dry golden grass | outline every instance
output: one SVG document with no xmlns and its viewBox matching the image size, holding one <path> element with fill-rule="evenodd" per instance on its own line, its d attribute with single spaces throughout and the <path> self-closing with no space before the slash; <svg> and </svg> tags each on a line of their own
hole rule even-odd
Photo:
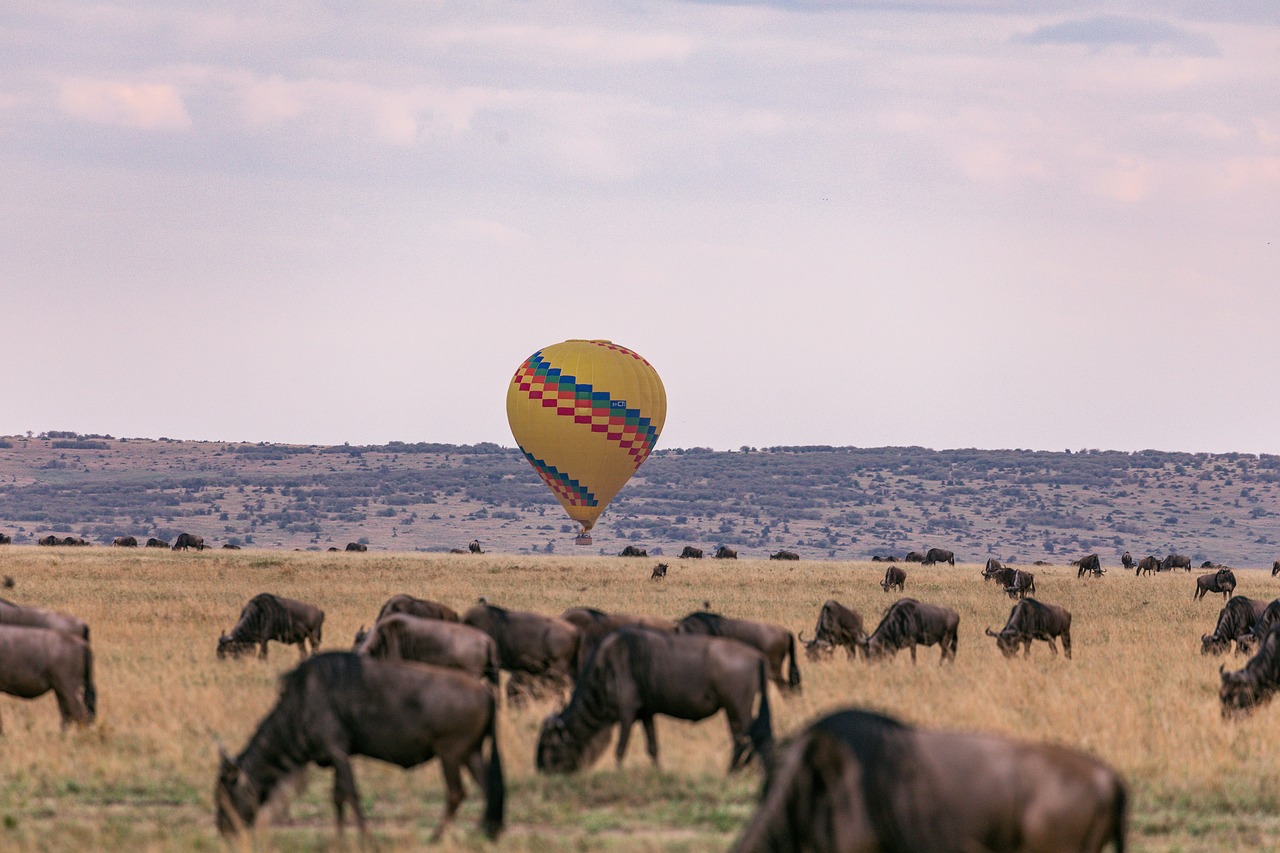
<svg viewBox="0 0 1280 853">
<path fill-rule="evenodd" d="M 270 661 L 217 662 L 214 643 L 251 595 L 266 590 L 312 602 L 326 609 L 325 648 L 344 648 L 390 594 L 404 591 L 464 609 L 481 594 L 504 606 L 555 614 L 575 604 L 679 617 L 708 601 L 721 613 L 773 621 L 809 632 L 823 600 L 832 597 L 859 610 L 872 626 L 894 597 L 879 590 L 882 567 L 855 562 L 673 561 L 665 583 L 647 580 L 654 561 L 613 558 L 327 554 L 259 551 L 190 553 L 11 547 L 0 549 L 0 572 L 18 579 L 12 599 L 75 613 L 91 623 L 99 698 L 99 721 L 92 729 L 61 732 L 52 696 L 29 702 L 0 696 L 6 735 L 0 739 L 0 848 L 7 850 L 165 850 L 222 849 L 213 827 L 211 796 L 218 735 L 236 752 L 275 699 L 275 678 L 298 660 L 296 650 L 272 644 Z M 1221 600 L 1192 603 L 1192 575 L 1180 573 L 1140 579 L 1114 569 L 1100 580 L 1078 580 L 1068 567 L 1038 567 L 1039 598 L 1072 610 L 1075 660 L 1055 658 L 1038 642 L 1029 660 L 1005 661 L 981 629 L 1002 625 L 1012 603 L 971 566 L 908 567 L 907 595 L 953 607 L 962 614 L 958 662 L 940 668 L 937 649 L 921 649 L 917 667 L 904 652 L 888 665 L 801 662 L 805 691 L 796 699 L 770 694 L 776 732 L 783 736 L 833 707 L 865 704 L 922 725 L 987 730 L 1072 744 L 1105 758 L 1128 777 L 1133 797 L 1132 850 L 1279 850 L 1277 706 L 1239 722 L 1223 723 L 1217 707 L 1217 659 L 1199 655 L 1199 635 L 1212 628 Z M 531 759 L 540 719 L 553 708 L 546 703 L 519 712 L 503 711 L 500 739 L 508 781 L 508 831 L 499 846 L 516 850 L 712 850 L 725 848 L 751 812 L 760 777 L 755 769 L 727 779 L 728 738 L 722 717 L 697 725 L 660 720 L 661 771 L 648 768 L 639 731 L 622 771 L 607 757 L 589 773 L 567 778 L 539 777 Z M 442 782 L 435 764 L 407 772 L 361 758 L 355 771 L 379 849 L 415 849 L 424 845 L 441 812 Z M 313 771 L 306 793 L 294 799 L 290 817 L 256 833 L 256 850 L 312 850 L 335 846 L 328 771 Z M 441 849 L 484 849 L 475 827 L 482 799 L 472 793 Z M 1271 599 L 1280 585 L 1261 572 L 1238 572 L 1242 594 Z"/>
</svg>

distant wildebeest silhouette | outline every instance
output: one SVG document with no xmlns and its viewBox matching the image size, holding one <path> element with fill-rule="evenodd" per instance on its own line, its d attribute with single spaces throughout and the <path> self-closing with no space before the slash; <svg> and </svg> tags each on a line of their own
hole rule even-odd
<svg viewBox="0 0 1280 853">
<path fill-rule="evenodd" d="M 1024 598 L 1013 606 L 1005 626 L 997 633 L 988 628 L 984 630 L 987 635 L 996 638 L 998 648 L 1007 657 L 1015 656 L 1020 643 L 1024 648 L 1024 656 L 1029 656 L 1032 639 L 1047 641 L 1053 654 L 1057 655 L 1055 639 L 1061 637 L 1066 659 L 1072 658 L 1070 631 L 1072 613 L 1061 606 L 1042 603 L 1033 598 Z"/>
<path fill-rule="evenodd" d="M 789 550 L 783 549 L 770 556 L 769 560 L 778 560 L 795 561 L 800 559 L 799 555 L 795 552 Z"/>
<path fill-rule="evenodd" d="M 929 548 L 922 562 L 925 565 L 931 565 L 939 563 L 948 563 L 953 566 L 955 565 L 955 556 L 953 552 L 947 549 L 935 548 Z"/>
<path fill-rule="evenodd" d="M 367 545 L 363 543 L 353 542 L 348 542 L 345 548 L 345 551 L 350 552 L 367 552 Z"/>
<path fill-rule="evenodd" d="M 169 544 L 167 541 L 157 538 L 152 537 L 147 540 L 145 547 L 150 548 L 160 548 L 169 549 Z"/>
<path fill-rule="evenodd" d="M 1160 560 L 1153 555 L 1148 555 L 1138 562 L 1135 572 L 1135 576 L 1139 576 L 1145 574 L 1155 573 L 1160 571 Z"/>
<path fill-rule="evenodd" d="M 1130 552 L 1126 550 L 1121 557 L 1121 563 L 1123 568 L 1127 569 L 1131 569 L 1135 567 L 1135 562 Z"/>
<path fill-rule="evenodd" d="M 925 555 L 923 553 L 916 551 L 909 551 L 904 557 L 904 562 L 915 563 L 923 563 L 925 559 Z"/>
<path fill-rule="evenodd" d="M 627 545 L 619 554 L 620 557 L 647 557 L 648 555 L 646 549 L 631 545 Z"/>
<path fill-rule="evenodd" d="M 1102 568 L 1098 554 L 1093 553 L 1081 558 L 1075 562 L 1078 568 L 1077 578 L 1090 574 L 1095 577 L 1101 577 L 1106 570 Z"/>
<path fill-rule="evenodd" d="M 469 553 L 478 554 L 483 554 L 479 540 L 477 539 L 468 544 Z"/>
<path fill-rule="evenodd" d="M 889 566 L 886 570 L 884 578 L 881 583 L 882 589 L 885 593 L 896 587 L 901 592 L 905 590 L 905 581 L 907 576 L 905 571 L 899 567 L 895 566 Z"/>
<path fill-rule="evenodd" d="M 828 599 L 821 608 L 812 639 L 805 642 L 802 633 L 797 637 L 805 647 L 806 655 L 809 660 L 814 661 L 829 657 L 837 646 L 843 646 L 849 659 L 856 657 L 856 651 L 866 638 L 862 617 L 858 612 L 841 604 L 833 599 Z"/>
<path fill-rule="evenodd" d="M 112 544 L 115 547 L 138 547 L 138 542 L 136 538 L 131 536 L 114 537 Z"/>
<path fill-rule="evenodd" d="M 718 547 L 713 556 L 717 559 L 737 559 L 737 550 L 722 545 Z"/>
<path fill-rule="evenodd" d="M 185 551 L 190 548 L 194 548 L 198 551 L 204 550 L 205 545 L 203 537 L 183 532 L 179 534 L 170 549 L 176 551 L 180 550 Z"/>
<path fill-rule="evenodd" d="M 1162 570 L 1167 571 L 1177 568 L 1184 568 L 1186 572 L 1191 572 L 1191 558 L 1184 555 L 1169 554 L 1161 562 L 1161 566 Z"/>
<path fill-rule="evenodd" d="M 1197 577 L 1193 600 L 1199 600 L 1209 593 L 1221 593 L 1226 601 L 1234 591 L 1236 587 L 1236 579 L 1234 574 L 1230 569 L 1220 568 L 1215 572 L 1202 575 Z"/>
<path fill-rule="evenodd" d="M 665 579 L 669 566 L 664 563 L 658 563 L 653 569 L 650 578 L 652 580 L 660 580 Z"/>
<path fill-rule="evenodd" d="M 916 645 L 931 646 L 937 644 L 941 649 L 941 663 L 955 659 L 958 642 L 959 613 L 947 607 L 922 603 L 912 598 L 903 598 L 895 602 L 885 613 L 875 631 L 860 644 L 866 658 L 870 662 L 893 656 L 902 648 L 910 649 L 912 664 L 916 662 Z"/>
</svg>

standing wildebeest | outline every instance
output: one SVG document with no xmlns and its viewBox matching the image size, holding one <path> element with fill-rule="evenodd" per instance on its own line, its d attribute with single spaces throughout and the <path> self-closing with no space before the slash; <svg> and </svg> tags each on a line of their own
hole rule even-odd
<svg viewBox="0 0 1280 853">
<path fill-rule="evenodd" d="M 37 543 L 40 546 L 57 546 L 61 545 L 61 538 L 51 534 L 39 539 Z"/>
<path fill-rule="evenodd" d="M 145 547 L 150 548 L 169 548 L 169 543 L 164 540 L 152 537 L 147 540 Z"/>
<path fill-rule="evenodd" d="M 1223 654 L 1229 650 L 1233 641 L 1237 642 L 1237 651 L 1242 652 L 1248 647 L 1249 639 L 1239 642 L 1243 638 L 1249 637 L 1254 626 L 1267 608 L 1268 603 L 1243 596 L 1233 596 L 1221 610 L 1213 633 L 1202 635 L 1202 654 Z"/>
<path fill-rule="evenodd" d="M 1273 564 L 1271 572 L 1272 578 L 1280 574 L 1280 560 L 1275 560 Z"/>
<path fill-rule="evenodd" d="M 1053 654 L 1057 656 L 1056 637 L 1062 637 L 1064 653 L 1067 660 L 1072 658 L 1070 631 L 1072 613 L 1061 606 L 1042 603 L 1033 598 L 1024 598 L 1012 607 L 1007 623 L 998 633 L 985 629 L 986 634 L 997 639 L 998 648 L 1007 658 L 1016 655 L 1019 643 L 1024 646 L 1024 656 L 1029 656 L 1032 641 L 1037 639 L 1047 641 Z"/>
<path fill-rule="evenodd" d="M 895 587 L 901 592 L 905 589 L 906 572 L 899 567 L 892 565 L 886 568 L 885 576 L 881 583 L 882 589 L 885 593 Z"/>
<path fill-rule="evenodd" d="M 775 851 L 826 851 L 830 853 L 964 853 L 971 850 L 992 853 L 1098 853 L 1113 843 L 1117 853 L 1124 851 L 1127 791 L 1116 771 L 1087 755 L 1059 745 L 1022 742 L 998 735 L 917 729 L 877 714 L 853 709 L 838 711 L 815 722 L 791 741 L 771 765 L 757 811 L 733 848 L 734 853 L 771 853 Z"/>
<path fill-rule="evenodd" d="M 1226 672 L 1224 666 L 1220 665 L 1221 686 L 1219 695 L 1223 717 L 1239 715 L 1249 711 L 1257 705 L 1269 700 L 1274 693 L 1280 690 L 1280 625 L 1272 627 L 1262 639 L 1258 649 L 1242 669 L 1234 672 Z"/>
<path fill-rule="evenodd" d="M 925 555 L 923 553 L 916 551 L 909 551 L 904 557 L 904 562 L 915 563 L 923 563 L 925 559 Z"/>
<path fill-rule="evenodd" d="M 633 545 L 627 545 L 619 554 L 620 557 L 647 557 L 647 550 Z"/>
<path fill-rule="evenodd" d="M 475 538 L 468 546 L 469 552 L 473 554 L 482 554 L 484 553 L 481 548 L 481 544 L 479 540 Z"/>
<path fill-rule="evenodd" d="M 1129 569 L 1135 568 L 1135 562 L 1130 552 L 1126 550 L 1121 557 L 1122 568 Z"/>
<path fill-rule="evenodd" d="M 702 549 L 686 545 L 679 555 L 679 558 L 695 558 L 699 559 L 703 558 L 703 553 Z"/>
<path fill-rule="evenodd" d="M 773 739 L 767 687 L 767 661 L 759 651 L 732 639 L 658 632 L 643 628 L 622 628 L 605 637 L 592 657 L 567 706 L 543 721 L 536 751 L 537 770 L 565 774 L 589 767 L 606 747 L 611 726 L 620 725 L 615 759 L 620 764 L 625 754 L 631 729 L 638 719 L 644 726 L 648 754 L 656 766 L 658 754 L 654 716 L 660 714 L 692 721 L 701 721 L 725 709 L 733 745 L 730 772 L 747 763 L 755 752 L 767 760 Z M 752 709 L 759 695 L 759 711 L 752 719 Z"/>
<path fill-rule="evenodd" d="M 1028 594 L 1036 593 L 1034 573 L 1022 570 L 1014 570 L 1012 579 L 1003 589 L 1010 598 L 1025 598 Z"/>
<path fill-rule="evenodd" d="M 938 563 L 948 563 L 953 566 L 955 565 L 955 556 L 953 552 L 949 550 L 938 548 L 930 548 L 927 551 L 922 562 L 925 565 L 932 565 Z"/>
<path fill-rule="evenodd" d="M 569 608 L 561 614 L 560 618 L 576 627 L 581 635 L 582 650 L 579 656 L 580 664 L 586 665 L 591 655 L 602 640 L 612 632 L 624 627 L 641 627 L 663 632 L 672 633 L 676 631 L 676 623 L 669 619 L 619 612 L 611 613 L 588 607 Z"/>
<path fill-rule="evenodd" d="M 524 700 L 523 692 L 537 693 L 538 685 L 526 676 L 550 683 L 553 690 L 561 690 L 572 682 L 581 665 L 583 650 L 582 636 L 578 628 L 565 620 L 530 612 L 508 610 L 481 601 L 462 615 L 462 623 L 481 630 L 490 635 L 497 644 L 501 667 L 514 675 L 507 685 L 508 701 L 519 704 Z"/>
<path fill-rule="evenodd" d="M 770 560 L 786 560 L 791 561 L 800 559 L 799 555 L 795 552 L 783 549 L 769 557 Z"/>
<path fill-rule="evenodd" d="M 660 580 L 665 579 L 669 566 L 664 563 L 658 563 L 653 569 L 650 578 L 652 580 Z"/>
<path fill-rule="evenodd" d="M 1138 562 L 1135 572 L 1135 576 L 1157 572 L 1161 571 L 1160 564 L 1160 560 L 1152 555 L 1148 555 Z"/>
<path fill-rule="evenodd" d="M 802 634 L 799 638 L 805 647 L 807 659 L 814 661 L 830 656 L 836 646 L 845 646 L 848 658 L 856 657 L 856 649 L 866 638 L 862 617 L 855 611 L 832 599 L 826 601 L 822 607 L 814 631 L 814 638 L 809 641 L 804 641 Z"/>
<path fill-rule="evenodd" d="M 12 540 L 10 534 L 0 534 L 0 545 L 11 544 Z"/>
<path fill-rule="evenodd" d="M 916 645 L 931 646 L 938 643 L 941 648 L 940 664 L 955 658 L 958 642 L 959 615 L 954 610 L 941 606 L 925 604 L 911 598 L 902 598 L 891 605 L 874 632 L 860 644 L 868 661 L 876 661 L 884 657 L 892 657 L 902 648 L 909 648 L 913 665 L 916 661 Z"/>
<path fill-rule="evenodd" d="M 90 639 L 89 625 L 76 616 L 42 608 L 22 605 L 0 598 L 0 625 L 9 625 L 42 628 L 60 631 L 87 641 Z"/>
<path fill-rule="evenodd" d="M 344 827 L 344 806 L 350 803 L 361 833 L 365 831 L 365 819 L 349 759 L 360 754 L 408 769 L 439 756 L 447 792 L 444 817 L 431 837 L 438 840 L 465 796 L 460 770 L 465 766 L 483 791 L 486 803 L 481 825 L 488 838 L 495 838 L 502 830 L 505 791 L 496 735 L 496 701 L 489 688 L 462 673 L 430 665 L 368 658 L 351 653 L 329 652 L 310 658 L 282 677 L 279 699 L 239 755 L 233 759 L 220 749 L 220 768 L 214 794 L 218 830 L 226 836 L 252 827 L 259 809 L 276 786 L 311 763 L 334 768 L 333 799 L 339 833 Z M 489 760 L 485 764 L 481 751 L 486 740 L 490 743 Z"/>
<path fill-rule="evenodd" d="M 699 634 L 733 639 L 754 647 L 764 654 L 770 665 L 770 675 L 781 690 L 800 690 L 801 680 L 795 649 L 795 638 L 789 630 L 780 626 L 752 620 L 736 619 L 705 611 L 698 611 L 688 615 L 677 623 L 676 632 L 680 634 Z M 789 656 L 789 665 L 786 678 L 783 677 L 783 663 Z"/>
<path fill-rule="evenodd" d="M 363 543 L 353 542 L 349 542 L 345 547 L 345 551 L 350 552 L 367 552 L 367 545 Z"/>
<path fill-rule="evenodd" d="M 298 644 L 301 659 L 307 658 L 307 643 L 310 642 L 310 650 L 313 655 L 321 643 L 324 612 L 313 605 L 267 593 L 260 593 L 252 598 L 244 607 L 230 635 L 223 633 L 218 640 L 217 655 L 220 659 L 230 656 L 236 659 L 251 650 L 255 645 L 260 647 L 259 658 L 266 660 L 268 641 L 273 640 L 286 644 Z"/>
<path fill-rule="evenodd" d="M 1079 578 L 1089 574 L 1095 577 L 1101 577 L 1105 570 L 1101 566 L 1099 558 L 1096 552 L 1081 558 L 1076 564 L 1078 567 L 1077 577 Z"/>
<path fill-rule="evenodd" d="M 1013 582 L 1017 570 L 1012 567 L 1006 567 L 993 560 L 989 560 L 987 565 L 982 572 L 982 577 L 987 580 L 992 581 L 1002 588 L 1007 586 Z M 995 563 L 994 567 L 991 563 Z"/>
<path fill-rule="evenodd" d="M 90 646 L 84 639 L 59 630 L 15 624 L 0 624 L 0 692 L 26 699 L 36 698 L 51 690 L 55 693 L 63 727 L 73 722 L 87 725 L 94 720 L 96 713 L 96 692 L 93 676 L 93 658 Z"/>
<path fill-rule="evenodd" d="M 132 536 L 124 536 L 122 537 L 115 537 L 113 540 L 112 545 L 116 547 L 138 547 L 138 542 L 136 538 Z"/>
<path fill-rule="evenodd" d="M 1003 564 L 998 560 L 994 558 L 989 558 L 986 562 L 983 572 L 983 577 L 989 579 L 992 577 L 992 572 L 1004 568 Z"/>
<path fill-rule="evenodd" d="M 1188 556 L 1173 554 L 1169 554 L 1161 562 L 1161 571 L 1169 571 L 1176 568 L 1183 568 L 1188 572 L 1192 571 L 1191 560 Z"/>
<path fill-rule="evenodd" d="M 488 634 L 471 626 L 401 613 L 393 613 L 378 620 L 370 630 L 358 636 L 354 651 L 365 656 L 404 659 L 462 670 L 498 686 L 500 665 L 496 643 Z"/>
<path fill-rule="evenodd" d="M 713 556 L 717 559 L 737 559 L 737 551 L 726 546 L 721 545 L 716 550 Z"/>
<path fill-rule="evenodd" d="M 179 534 L 172 546 L 172 550 L 176 551 L 180 550 L 185 551 L 192 547 L 199 551 L 203 550 L 205 546 L 203 537 L 193 535 L 184 532 Z"/>
<path fill-rule="evenodd" d="M 1236 589 L 1236 579 L 1231 569 L 1221 568 L 1215 572 L 1202 575 L 1196 579 L 1196 586 L 1192 600 L 1199 600 L 1210 592 L 1223 594 L 1225 602 Z"/>
<path fill-rule="evenodd" d="M 393 613 L 404 613 L 422 618 L 441 620 L 451 622 L 460 622 L 459 615 L 451 608 L 441 603 L 422 599 L 401 593 L 391 596 L 382 606 L 374 622 L 376 622 Z"/>
</svg>

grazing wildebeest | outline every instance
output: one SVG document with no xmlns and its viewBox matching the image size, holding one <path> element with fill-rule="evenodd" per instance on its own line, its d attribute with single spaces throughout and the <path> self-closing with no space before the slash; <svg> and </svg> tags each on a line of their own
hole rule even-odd
<svg viewBox="0 0 1280 853">
<path fill-rule="evenodd" d="M 1121 563 L 1123 568 L 1127 569 L 1131 569 L 1135 567 L 1135 562 L 1130 552 L 1126 550 L 1121 557 Z"/>
<path fill-rule="evenodd" d="M 753 620 L 731 618 L 705 611 L 698 611 L 688 615 L 677 623 L 676 632 L 680 634 L 698 634 L 733 639 L 756 648 L 765 655 L 770 667 L 770 676 L 782 691 L 800 690 L 801 678 L 795 650 L 795 638 L 789 630 L 781 626 Z M 783 673 L 783 665 L 789 656 L 789 664 L 785 679 Z"/>
<path fill-rule="evenodd" d="M 923 553 L 916 551 L 909 551 L 904 557 L 904 562 L 915 563 L 920 563 L 924 562 L 925 556 Z"/>
<path fill-rule="evenodd" d="M 657 764 L 658 754 L 654 716 L 660 714 L 697 722 L 725 710 L 734 747 L 728 770 L 735 771 L 757 753 L 767 760 L 772 743 L 772 730 L 767 691 L 767 661 L 757 649 L 727 638 L 664 633 L 642 628 L 621 628 L 602 640 L 566 706 L 543 721 L 536 751 L 536 767 L 541 772 L 568 773 L 589 767 L 606 748 L 610 730 L 616 722 L 620 730 L 615 754 L 619 765 L 625 754 L 631 729 L 637 720 L 643 723 L 650 759 Z M 758 695 L 759 708 L 753 719 L 752 711 Z"/>
<path fill-rule="evenodd" d="M 267 593 L 260 593 L 252 598 L 244 607 L 230 634 L 223 633 L 218 640 L 217 655 L 220 659 L 230 656 L 237 658 L 247 653 L 255 646 L 259 647 L 259 659 L 267 659 L 268 642 L 273 640 L 286 644 L 297 644 L 301 659 L 307 658 L 307 644 L 310 643 L 310 652 L 314 655 L 321 642 L 324 612 L 313 605 Z"/>
<path fill-rule="evenodd" d="M 1267 603 L 1240 595 L 1230 598 L 1221 610 L 1213 633 L 1202 635 L 1202 654 L 1223 654 L 1229 650 L 1233 641 L 1237 642 L 1237 651 L 1242 652 L 1249 646 L 1249 639 L 1239 642 L 1243 638 L 1249 637 L 1254 626 L 1267 608 Z"/>
<path fill-rule="evenodd" d="M 899 561 L 897 557 L 892 555 L 873 555 L 871 558 L 871 562 L 880 562 L 891 563 Z"/>
<path fill-rule="evenodd" d="M 1201 564 L 1200 568 L 1205 569 L 1212 569 L 1227 568 L 1221 564 L 1217 563 L 1210 560 L 1206 560 Z"/>
<path fill-rule="evenodd" d="M 479 540 L 475 538 L 468 546 L 469 552 L 475 554 L 482 554 L 484 553 L 481 548 L 481 544 Z"/>
<path fill-rule="evenodd" d="M 152 537 L 147 540 L 145 547 L 150 548 L 162 548 L 169 549 L 169 543 L 164 540 Z"/>
<path fill-rule="evenodd" d="M 989 560 L 987 565 L 982 572 L 982 577 L 987 580 L 992 581 L 1002 588 L 1007 586 L 1012 583 L 1017 570 L 1012 567 L 1005 567 L 997 563 L 994 567 L 990 564 L 995 560 Z"/>
<path fill-rule="evenodd" d="M 669 566 L 664 563 L 658 563 L 653 569 L 650 578 L 652 580 L 660 580 L 665 579 Z"/>
<path fill-rule="evenodd" d="M 31 606 L 20 605 L 5 599 L 0 599 L 0 625 L 10 625 L 42 628 L 60 631 L 82 639 L 86 641 L 90 640 L 90 630 L 86 622 L 73 615 Z"/>
<path fill-rule="evenodd" d="M 577 607 L 568 609 L 561 614 L 560 618 L 576 627 L 581 635 L 582 650 L 579 656 L 579 662 L 584 666 L 600 642 L 610 633 L 624 627 L 641 627 L 671 633 L 676 630 L 676 622 L 665 618 L 618 612 L 605 612 L 591 607 Z"/>
<path fill-rule="evenodd" d="M 1197 577 L 1193 600 L 1199 600 L 1209 593 L 1222 593 L 1225 602 L 1236 589 L 1236 579 L 1231 569 L 1221 568 L 1215 572 L 1202 575 Z"/>
<path fill-rule="evenodd" d="M 350 552 L 367 552 L 367 545 L 363 543 L 353 542 L 349 542 L 345 547 L 345 551 Z"/>
<path fill-rule="evenodd" d="M 222 546 L 223 549 L 230 550 L 240 550 L 242 546 L 238 545 L 229 543 L 224 543 Z"/>
<path fill-rule="evenodd" d="M 1135 576 L 1152 573 L 1160 571 L 1160 560 L 1152 555 L 1148 555 L 1138 562 L 1137 568 L 1135 571 Z"/>
<path fill-rule="evenodd" d="M 537 695 L 539 681 L 548 682 L 551 689 L 558 692 L 570 684 L 581 667 L 583 650 L 582 636 L 578 628 L 565 620 L 531 612 L 508 610 L 481 601 L 462 615 L 462 623 L 481 630 L 490 635 L 496 643 L 502 668 L 520 677 L 509 680 L 507 687 L 508 701 L 518 705 L 524 701 L 526 691 Z M 533 676 L 537 681 L 524 677 Z"/>
<path fill-rule="evenodd" d="M 1125 784 L 1114 770 L 1088 755 L 1059 745 L 1022 742 L 998 735 L 918 729 L 872 712 L 848 709 L 822 717 L 789 742 L 772 763 L 756 813 L 733 847 L 734 853 L 773 853 L 777 851 L 828 851 L 832 853 L 963 853 L 970 850 L 991 853 L 1098 853 L 1113 843 L 1117 853 L 1124 851 L 1127 802 Z"/>
<path fill-rule="evenodd" d="M 782 549 L 769 557 L 770 560 L 799 560 L 800 558 L 797 553 L 786 549 Z"/>
<path fill-rule="evenodd" d="M 462 670 L 489 681 L 497 688 L 499 681 L 500 663 L 496 644 L 492 637 L 479 629 L 458 623 L 400 613 L 392 613 L 378 620 L 370 630 L 357 635 L 357 641 L 353 651 L 368 656 L 409 660 Z"/>
<path fill-rule="evenodd" d="M 39 539 L 37 543 L 40 546 L 58 546 L 62 544 L 60 538 L 51 534 Z"/>
<path fill-rule="evenodd" d="M 1191 560 L 1188 556 L 1173 554 L 1169 554 L 1161 562 L 1161 570 L 1165 571 L 1169 571 L 1176 568 L 1183 568 L 1188 572 L 1192 571 Z"/>
<path fill-rule="evenodd" d="M 717 559 L 737 559 L 737 550 L 722 545 L 717 548 L 713 556 Z"/>
<path fill-rule="evenodd" d="M 953 566 L 955 565 L 955 556 L 953 552 L 945 549 L 937 548 L 928 549 L 922 562 L 925 565 L 932 565 L 938 563 L 948 563 Z"/>
<path fill-rule="evenodd" d="M 1095 577 L 1101 577 L 1105 570 L 1101 566 L 1098 554 L 1093 553 L 1081 558 L 1076 564 L 1078 567 L 1077 577 L 1079 578 L 1089 574 Z"/>
<path fill-rule="evenodd" d="M 16 624 L 0 624 L 0 692 L 26 699 L 36 698 L 51 690 L 55 693 L 63 728 L 73 722 L 87 725 L 94 720 L 96 713 L 96 692 L 93 676 L 93 658 L 90 646 L 84 639 L 59 630 Z"/>
<path fill-rule="evenodd" d="M 203 537 L 193 535 L 184 532 L 179 534 L 172 546 L 172 550 L 176 551 L 180 550 L 185 551 L 192 547 L 201 552 L 205 547 Z"/>
<path fill-rule="evenodd" d="M 454 555 L 464 555 L 470 553 L 466 550 L 461 548 L 451 548 L 448 553 Z"/>
<path fill-rule="evenodd" d="M 12 540 L 10 534 L 0 534 L 0 545 L 11 544 Z"/>
<path fill-rule="evenodd" d="M 1051 561 L 1041 560 L 1037 560 L 1033 562 L 1033 565 L 1040 566 L 1045 566 L 1052 565 Z"/>
<path fill-rule="evenodd" d="M 138 547 L 138 542 L 136 538 L 132 536 L 114 537 L 112 544 L 115 547 Z"/>
<path fill-rule="evenodd" d="M 63 539 L 61 543 L 64 546 L 76 546 L 74 547 L 88 546 L 90 543 L 86 540 L 80 537 L 68 536 Z"/>
<path fill-rule="evenodd" d="M 940 664 L 956 657 L 959 616 L 954 610 L 941 606 L 925 604 L 911 598 L 902 598 L 891 605 L 874 632 L 860 644 L 868 661 L 877 661 L 884 657 L 893 657 L 901 648 L 909 648 L 913 665 L 916 661 L 916 645 L 931 646 L 938 643 L 941 648 Z"/>
<path fill-rule="evenodd" d="M 686 545 L 679 555 L 679 558 L 695 558 L 699 559 L 703 558 L 703 550 L 695 547 Z"/>
<path fill-rule="evenodd" d="M 1011 581 L 1004 587 L 1004 591 L 1012 598 L 1025 598 L 1028 594 L 1036 593 L 1034 573 L 1022 570 L 1015 570 Z"/>
<path fill-rule="evenodd" d="M 382 606 L 375 620 L 380 620 L 393 613 L 405 613 L 422 618 L 435 619 L 451 622 L 460 622 L 459 614 L 448 606 L 438 602 L 418 598 L 402 593 L 391 596 Z"/>
<path fill-rule="evenodd" d="M 432 837 L 438 840 L 465 796 L 460 770 L 466 767 L 484 793 L 486 804 L 480 826 L 489 838 L 496 838 L 503 826 L 505 788 L 496 735 L 496 701 L 489 687 L 460 672 L 424 664 L 370 658 L 346 652 L 329 652 L 315 656 L 282 677 L 279 699 L 241 752 L 233 759 L 220 749 L 220 767 L 214 794 L 218 830 L 225 836 L 251 828 L 259 810 L 276 786 L 311 763 L 334 768 L 333 799 L 339 833 L 344 828 L 344 807 L 350 803 L 361 833 L 365 831 L 365 819 L 349 759 L 361 754 L 408 769 L 439 756 L 447 792 L 444 816 Z M 487 764 L 481 753 L 486 740 L 491 745 Z"/>
<path fill-rule="evenodd" d="M 1226 673 L 1224 665 L 1220 665 L 1221 682 L 1219 695 L 1223 717 L 1242 715 L 1250 711 L 1256 706 L 1270 700 L 1271 696 L 1280 689 L 1280 625 L 1274 625 L 1263 637 L 1256 652 L 1241 670 Z"/>
<path fill-rule="evenodd" d="M 1237 637 L 1237 650 L 1242 653 L 1250 653 L 1280 621 L 1280 599 L 1275 599 L 1267 605 L 1250 630 L 1249 634 Z"/>
<path fill-rule="evenodd" d="M 906 571 L 897 566 L 888 566 L 886 570 L 884 578 L 881 583 L 882 591 L 886 592 L 895 587 L 901 592 L 905 590 Z"/>
<path fill-rule="evenodd" d="M 647 557 L 647 550 L 636 546 L 628 545 L 619 553 L 619 557 Z"/>
<path fill-rule="evenodd" d="M 830 656 L 836 646 L 845 646 L 847 657 L 852 658 L 856 656 L 856 650 L 866 638 L 862 617 L 856 611 L 846 607 L 831 598 L 825 602 L 821 609 L 814 631 L 813 640 L 805 641 L 802 635 L 798 638 L 805 645 L 807 659 L 814 661 Z"/>
<path fill-rule="evenodd" d="M 1067 659 L 1072 658 L 1070 631 L 1072 613 L 1061 606 L 1042 603 L 1033 598 L 1025 598 L 1013 606 L 1006 624 L 997 634 L 987 627 L 984 633 L 997 639 L 998 648 L 1007 658 L 1016 655 L 1020 643 L 1024 648 L 1024 656 L 1029 656 L 1032 640 L 1046 640 L 1053 654 L 1057 655 L 1055 638 L 1062 637 L 1064 654 Z"/>
</svg>

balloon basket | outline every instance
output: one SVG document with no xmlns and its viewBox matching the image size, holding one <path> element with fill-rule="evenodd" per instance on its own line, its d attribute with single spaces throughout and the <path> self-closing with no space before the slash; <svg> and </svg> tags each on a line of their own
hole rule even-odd
<svg viewBox="0 0 1280 853">
<path fill-rule="evenodd" d="M 587 533 L 583 532 L 576 536 L 574 540 L 574 543 L 579 546 L 586 546 L 591 545 L 593 541 L 591 536 Z"/>
</svg>

